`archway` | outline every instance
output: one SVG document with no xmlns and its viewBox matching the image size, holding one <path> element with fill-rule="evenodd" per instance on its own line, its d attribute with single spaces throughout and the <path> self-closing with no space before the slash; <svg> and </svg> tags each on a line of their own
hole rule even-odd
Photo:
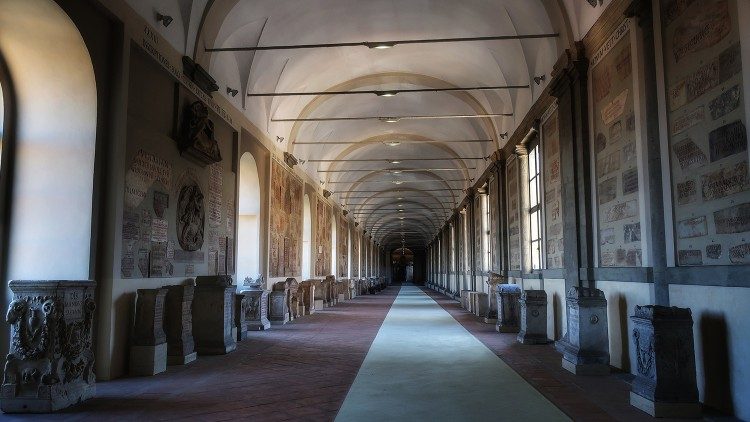
<svg viewBox="0 0 750 422">
<path fill-rule="evenodd" d="M 245 152 L 240 159 L 239 184 L 238 242 L 237 261 L 237 276 L 242 279 L 246 277 L 257 278 L 260 274 L 260 206 L 261 202 L 259 177 L 257 164 L 251 153 Z"/>
<path fill-rule="evenodd" d="M 312 228 L 312 223 L 311 208 L 309 196 L 305 193 L 303 201 L 303 241 L 302 245 L 303 249 L 302 254 L 302 279 L 309 279 L 311 276 Z"/>
</svg>

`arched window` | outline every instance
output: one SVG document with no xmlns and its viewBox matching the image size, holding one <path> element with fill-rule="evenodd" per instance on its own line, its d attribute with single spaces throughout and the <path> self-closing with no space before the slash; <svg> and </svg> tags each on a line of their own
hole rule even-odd
<svg viewBox="0 0 750 422">
<path fill-rule="evenodd" d="M 247 152 L 242 155 L 240 161 L 239 186 L 238 236 L 237 273 L 239 280 L 247 277 L 256 278 L 260 276 L 260 206 L 261 202 L 258 170 L 256 162 L 251 153 Z"/>
<path fill-rule="evenodd" d="M 302 275 L 302 279 L 309 279 L 311 276 L 311 271 L 312 225 L 311 206 L 309 196 L 305 193 L 303 201 L 303 228 Z"/>
</svg>

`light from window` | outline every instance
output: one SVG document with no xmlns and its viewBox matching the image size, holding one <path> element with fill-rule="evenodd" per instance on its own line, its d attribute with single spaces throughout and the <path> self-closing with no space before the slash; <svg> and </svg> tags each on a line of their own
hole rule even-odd
<svg viewBox="0 0 750 422">
<path fill-rule="evenodd" d="M 540 176 L 540 165 L 539 148 L 538 145 L 530 150 L 528 157 L 529 177 L 529 205 L 531 256 L 532 270 L 541 269 L 542 241 L 541 219 Z"/>
</svg>

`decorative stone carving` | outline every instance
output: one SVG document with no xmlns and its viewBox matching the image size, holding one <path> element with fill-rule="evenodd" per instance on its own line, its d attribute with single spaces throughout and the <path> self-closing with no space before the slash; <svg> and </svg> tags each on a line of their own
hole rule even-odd
<svg viewBox="0 0 750 422">
<path fill-rule="evenodd" d="M 193 334 L 195 339 L 197 354 L 202 355 L 216 355 L 230 353 L 236 349 L 236 335 L 233 335 L 234 323 L 234 311 L 233 313 L 235 287 L 232 283 L 232 277 L 228 275 L 217 275 L 215 276 L 200 276 L 196 278 L 195 295 L 193 305 Z"/>
<path fill-rule="evenodd" d="M 94 294 L 96 283 L 92 281 L 21 281 L 15 280 L 8 284 L 14 296 L 6 315 L 6 322 L 11 326 L 11 340 L 9 353 L 6 358 L 0 401 L 0 407 L 4 413 L 45 413 L 65 408 L 93 397 L 95 393 L 94 355 L 92 348 L 92 329 L 95 309 Z"/>
<path fill-rule="evenodd" d="M 603 292 L 597 289 L 582 287 L 572 287 L 566 294 L 568 331 L 561 340 L 557 341 L 555 345 L 557 350 L 563 354 L 562 367 L 575 374 L 586 375 L 604 375 L 609 374 L 609 347 L 608 336 L 607 303 Z"/>
<path fill-rule="evenodd" d="M 503 333 L 517 333 L 520 329 L 520 307 L 518 302 L 521 295 L 521 289 L 519 285 L 513 284 L 500 284 L 496 289 L 496 302 L 498 310 L 498 315 L 497 322 L 495 327 L 496 331 Z"/>
<path fill-rule="evenodd" d="M 517 337 L 517 341 L 523 344 L 545 344 L 549 343 L 547 336 L 547 293 L 543 290 L 525 290 L 521 295 L 519 302 L 520 306 L 521 324 L 519 333 Z"/>
<path fill-rule="evenodd" d="M 164 308 L 167 289 L 138 289 L 137 292 L 134 324 L 132 328 L 130 353 L 129 372 L 131 376 L 151 376 L 165 371 L 167 364 L 167 345 L 163 322 L 164 318 Z"/>
<path fill-rule="evenodd" d="M 260 283 L 256 285 L 251 285 L 249 290 L 244 290 L 240 292 L 247 298 L 247 305 L 245 311 L 245 319 L 248 330 L 257 331 L 268 330 L 272 326 L 268 318 L 268 309 L 269 293 L 260 287 Z"/>
<path fill-rule="evenodd" d="M 181 133 L 178 146 L 181 154 L 203 166 L 222 161 L 222 159 L 218 143 L 214 136 L 214 123 L 209 117 L 208 109 L 206 105 L 199 101 L 195 101 L 186 108 L 184 114 Z"/>
<path fill-rule="evenodd" d="M 165 303 L 165 315 L 164 326 L 167 339 L 167 365 L 181 365 L 189 363 L 196 359 L 195 344 L 192 332 L 192 306 L 194 294 L 194 285 L 176 285 L 174 286 L 165 286 L 167 293 Z"/>
<path fill-rule="evenodd" d="M 238 293 L 235 294 L 234 313 L 234 322 L 237 333 L 236 341 L 241 341 L 247 338 L 248 329 L 248 325 L 246 316 L 248 312 L 249 300 L 244 294 Z"/>
<path fill-rule="evenodd" d="M 668 307 L 653 305 L 635 306 L 634 315 L 630 317 L 633 323 L 632 344 L 635 349 L 637 375 L 632 384 L 630 401 L 632 405 L 655 417 L 684 418 L 700 417 L 701 413 L 697 389 L 691 309 L 687 308 Z"/>
<path fill-rule="evenodd" d="M 190 180 L 184 185 L 180 187 L 177 205 L 176 222 L 177 239 L 181 248 L 185 251 L 197 251 L 201 249 L 204 241 L 205 217 L 204 197 L 199 184 L 196 180 Z"/>
</svg>

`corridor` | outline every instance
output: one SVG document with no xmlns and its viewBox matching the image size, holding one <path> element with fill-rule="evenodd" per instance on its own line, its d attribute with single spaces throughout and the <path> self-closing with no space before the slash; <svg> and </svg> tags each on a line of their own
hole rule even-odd
<svg viewBox="0 0 750 422">
<path fill-rule="evenodd" d="M 381 327 L 337 416 L 336 421 L 423 421 L 494 420 L 501 414 L 505 420 L 537 420 L 552 421 L 569 420 L 566 416 L 525 381 L 496 355 L 464 328 L 446 311 L 418 287 L 406 284 L 400 291 Z M 455 361 L 457 356 L 462 357 L 460 366 Z"/>
</svg>

